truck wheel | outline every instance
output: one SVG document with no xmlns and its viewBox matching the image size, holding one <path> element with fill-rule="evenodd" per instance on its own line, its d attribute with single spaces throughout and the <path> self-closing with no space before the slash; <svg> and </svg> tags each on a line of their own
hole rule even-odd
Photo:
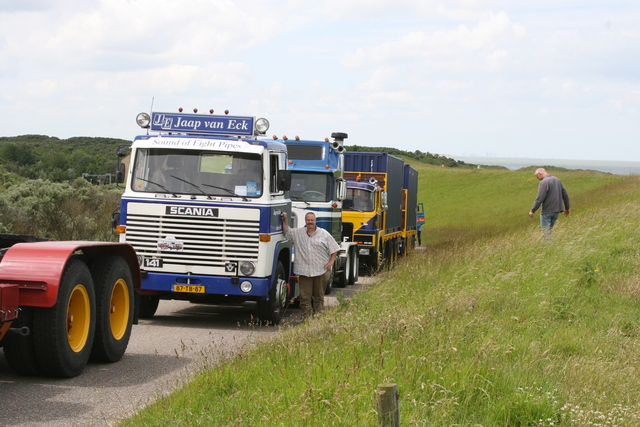
<svg viewBox="0 0 640 427">
<path fill-rule="evenodd" d="M 159 297 L 154 295 L 140 295 L 139 308 L 139 318 L 144 319 L 148 319 L 152 318 L 155 314 L 157 310 L 159 303 Z"/>
<path fill-rule="evenodd" d="M 351 255 L 352 254 L 348 253 L 347 254 L 343 268 L 339 276 L 339 281 L 338 279 L 337 287 L 343 288 L 346 287 L 349 282 L 349 278 L 351 273 Z"/>
<path fill-rule="evenodd" d="M 30 376 L 37 375 L 41 373 L 37 360 L 35 351 L 33 335 L 33 308 L 29 307 L 22 307 L 19 317 L 12 324 L 13 328 L 29 327 L 30 333 L 26 336 L 10 333 L 3 340 L 5 357 L 10 368 L 18 374 Z"/>
<path fill-rule="evenodd" d="M 110 256 L 103 259 L 97 259 L 90 268 L 96 287 L 96 332 L 90 358 L 95 361 L 111 363 L 120 360 L 125 352 L 130 338 L 133 319 L 133 281 L 128 264 L 122 257 Z"/>
<path fill-rule="evenodd" d="M 94 284 L 89 270 L 85 263 L 78 259 L 71 259 L 65 269 L 60 283 L 57 302 L 53 307 L 35 310 L 34 319 L 34 341 L 38 362 L 44 374 L 59 377 L 73 377 L 78 375 L 84 368 L 89 358 L 94 337 L 95 331 L 96 310 Z"/>
<path fill-rule="evenodd" d="M 333 267 L 332 268 L 330 272 L 329 279 L 328 279 L 325 291 L 325 295 L 329 295 L 332 291 L 334 285 L 335 275 L 335 271 Z"/>
<path fill-rule="evenodd" d="M 352 285 L 355 284 L 358 279 L 358 275 L 359 255 L 358 251 L 356 247 L 352 247 L 351 250 L 351 272 L 349 276 L 349 281 L 348 285 Z"/>
<path fill-rule="evenodd" d="M 385 255 L 382 249 L 382 241 L 379 246 L 381 250 L 370 255 L 369 256 L 366 263 L 367 265 L 369 274 L 372 275 L 376 274 L 380 270 L 381 270 L 384 264 L 385 259 Z"/>
<path fill-rule="evenodd" d="M 274 283 L 269 292 L 269 300 L 258 300 L 258 316 L 261 321 L 276 325 L 280 323 L 286 309 L 288 301 L 288 296 L 287 279 L 285 276 L 285 271 L 282 263 L 278 261 L 276 269 L 275 283 Z"/>
</svg>

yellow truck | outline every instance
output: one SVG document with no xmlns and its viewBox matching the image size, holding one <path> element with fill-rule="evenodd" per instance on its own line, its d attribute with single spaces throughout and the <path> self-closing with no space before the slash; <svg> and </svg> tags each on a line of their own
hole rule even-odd
<svg viewBox="0 0 640 427">
<path fill-rule="evenodd" d="M 417 232 L 416 224 L 417 188 L 418 172 L 409 165 L 405 165 L 402 159 L 386 153 L 358 152 L 345 152 L 345 178 L 347 182 L 347 195 L 343 205 L 343 221 L 342 240 L 348 242 L 358 243 L 361 265 L 373 273 L 386 264 L 393 264 L 397 257 L 411 252 L 415 247 Z"/>
</svg>

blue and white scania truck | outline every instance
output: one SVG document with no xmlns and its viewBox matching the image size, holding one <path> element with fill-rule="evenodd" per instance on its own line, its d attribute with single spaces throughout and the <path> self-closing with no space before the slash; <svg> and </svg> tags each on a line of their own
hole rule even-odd
<svg viewBox="0 0 640 427">
<path fill-rule="evenodd" d="M 343 141 L 348 137 L 346 133 L 334 132 L 331 136 L 334 140 L 313 141 L 296 139 L 292 140 L 283 140 L 288 149 L 289 167 L 291 174 L 291 183 L 290 196 L 292 203 L 292 227 L 300 227 L 304 225 L 306 213 L 313 212 L 316 216 L 317 225 L 333 235 L 340 248 L 330 279 L 327 285 L 327 294 L 331 291 L 332 285 L 343 287 L 354 284 L 358 277 L 358 246 L 356 242 L 342 240 L 342 205 L 346 195 L 346 182 L 344 178 L 344 150 Z"/>
<path fill-rule="evenodd" d="M 119 163 L 118 180 L 127 182 L 120 209 L 113 220 L 121 242 L 127 242 L 134 247 L 140 262 L 142 281 L 140 291 L 140 318 L 153 317 L 160 299 L 177 299 L 203 303 L 238 303 L 256 300 L 259 320 L 278 325 L 290 298 L 288 282 L 291 271 L 292 245 L 282 234 L 281 212 L 290 212 L 291 203 L 287 196 L 291 178 L 287 166 L 287 150 L 284 144 L 257 138 L 268 130 L 268 121 L 261 118 L 223 115 L 183 113 L 181 109 L 179 113 L 140 113 L 135 121 L 147 132 L 132 141 L 128 170 L 123 162 Z M 119 157 L 126 156 L 127 149 L 119 151 Z"/>
</svg>

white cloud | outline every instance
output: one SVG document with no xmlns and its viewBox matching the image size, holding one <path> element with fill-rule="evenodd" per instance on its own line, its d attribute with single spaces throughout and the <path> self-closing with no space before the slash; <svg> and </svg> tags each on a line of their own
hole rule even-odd
<svg viewBox="0 0 640 427">
<path fill-rule="evenodd" d="M 337 130 L 349 132 L 351 144 L 392 146 L 397 140 L 398 148 L 439 153 L 488 152 L 536 157 L 530 150 L 545 150 L 547 142 L 567 157 L 594 155 L 605 137 L 613 154 L 616 144 L 640 160 L 640 148 L 630 153 L 640 107 L 640 32 L 637 28 L 640 7 L 626 0 L 611 6 L 595 0 L 526 1 L 482 0 L 327 0 L 316 2 L 297 0 L 185 0 L 180 2 L 164 0 L 36 0 L 14 1 L 0 0 L 0 107 L 4 134 L 41 133 L 62 137 L 81 135 L 130 137 L 138 131 L 133 122 L 136 112 L 148 109 L 153 97 L 156 109 L 197 108 L 267 116 L 275 132 L 322 138 Z"/>
</svg>

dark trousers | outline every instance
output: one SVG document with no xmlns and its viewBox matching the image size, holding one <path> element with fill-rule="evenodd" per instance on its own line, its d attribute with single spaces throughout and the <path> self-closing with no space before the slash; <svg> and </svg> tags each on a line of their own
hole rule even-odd
<svg viewBox="0 0 640 427">
<path fill-rule="evenodd" d="M 313 277 L 303 276 L 299 276 L 300 297 L 300 307 L 303 318 L 307 318 L 313 314 L 317 314 L 323 311 L 324 307 L 324 298 L 327 282 L 329 277 L 330 271 L 327 271 L 325 274 Z"/>
</svg>

